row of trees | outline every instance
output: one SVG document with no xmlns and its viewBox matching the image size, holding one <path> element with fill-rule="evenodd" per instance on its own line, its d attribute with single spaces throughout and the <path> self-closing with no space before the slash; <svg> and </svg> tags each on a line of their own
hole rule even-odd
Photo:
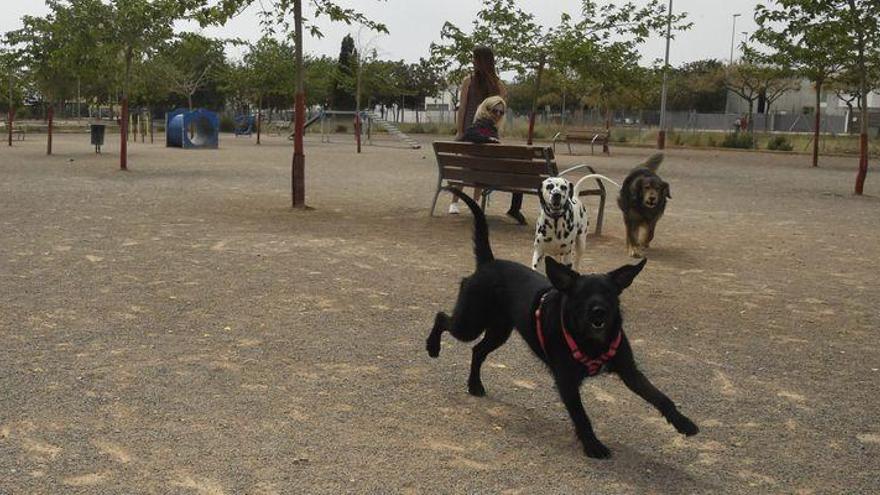
<svg viewBox="0 0 880 495">
<path fill-rule="evenodd" d="M 755 46 L 746 48 L 747 56 L 757 63 L 788 68 L 801 77 L 809 79 L 814 86 L 816 97 L 813 166 L 818 166 L 818 138 L 822 88 L 834 87 L 851 106 L 854 99 L 860 111 L 860 162 L 854 192 L 862 195 L 868 164 L 868 111 L 867 98 L 869 93 L 880 86 L 880 0 L 777 0 L 766 5 L 758 5 L 755 14 L 758 29 L 752 37 Z"/>
</svg>

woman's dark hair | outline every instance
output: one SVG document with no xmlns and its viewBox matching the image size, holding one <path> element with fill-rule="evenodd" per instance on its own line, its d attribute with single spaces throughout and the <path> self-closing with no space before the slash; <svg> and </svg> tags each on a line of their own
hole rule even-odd
<svg viewBox="0 0 880 495">
<path fill-rule="evenodd" d="M 500 95 L 501 83 L 496 71 L 494 53 L 491 48 L 483 46 L 476 46 L 473 51 L 474 73 L 474 79 L 478 87 L 485 97 L 491 96 Z"/>
</svg>

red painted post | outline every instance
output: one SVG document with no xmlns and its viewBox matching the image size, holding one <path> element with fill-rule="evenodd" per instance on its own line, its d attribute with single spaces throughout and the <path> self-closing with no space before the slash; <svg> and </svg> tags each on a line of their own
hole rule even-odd
<svg viewBox="0 0 880 495">
<path fill-rule="evenodd" d="M 535 119 L 536 115 L 535 111 L 532 111 L 529 118 L 529 123 L 527 141 L 528 146 L 533 144 L 533 136 L 535 123 Z"/>
<path fill-rule="evenodd" d="M 355 136 L 357 149 L 357 153 L 361 153 L 361 124 L 360 113 L 356 111 L 354 120 Z"/>
<path fill-rule="evenodd" d="M 863 195 L 864 185 L 868 168 L 868 133 L 860 133 L 860 159 L 855 188 L 855 195 Z"/>
</svg>

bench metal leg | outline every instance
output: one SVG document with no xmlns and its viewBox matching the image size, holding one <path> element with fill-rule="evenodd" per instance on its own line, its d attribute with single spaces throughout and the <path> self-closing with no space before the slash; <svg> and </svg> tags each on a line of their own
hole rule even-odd
<svg viewBox="0 0 880 495">
<path fill-rule="evenodd" d="M 570 156 L 571 155 L 573 155 L 572 149 L 571 147 L 571 143 L 569 142 L 567 142 L 567 144 Z"/>
<path fill-rule="evenodd" d="M 438 182 L 435 194 L 432 202 L 431 209 L 429 213 L 429 216 L 433 217 L 438 199 L 439 195 L 441 191 L 442 182 L 442 178 L 437 180 L 439 181 Z"/>
<path fill-rule="evenodd" d="M 598 236 L 601 235 L 604 217 L 604 211 L 606 199 L 605 191 L 603 186 L 603 190 L 599 198 L 599 205 L 597 217 L 597 222 L 595 234 Z"/>
</svg>

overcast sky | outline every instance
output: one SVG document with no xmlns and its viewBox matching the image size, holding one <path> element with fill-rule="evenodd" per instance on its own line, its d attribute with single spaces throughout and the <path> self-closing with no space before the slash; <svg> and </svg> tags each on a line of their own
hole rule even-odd
<svg viewBox="0 0 880 495">
<path fill-rule="evenodd" d="M 430 42 L 438 40 L 441 27 L 447 20 L 463 28 L 469 28 L 472 18 L 483 3 L 479 0 L 339 0 L 340 4 L 352 7 L 364 12 L 372 19 L 385 23 L 391 34 L 380 36 L 375 42 L 383 58 L 415 61 L 428 55 Z M 675 0 L 673 8 L 676 12 L 687 11 L 694 27 L 673 41 L 670 60 L 673 65 L 706 58 L 727 59 L 730 54 L 733 13 L 741 13 L 736 25 L 736 45 L 755 28 L 752 13 L 759 0 Z M 223 27 L 206 29 L 204 35 L 255 40 L 260 37 L 259 12 L 260 0 L 255 0 L 254 5 Z M 576 15 L 580 4 L 579 0 L 517 0 L 520 7 L 534 14 L 546 26 L 556 25 L 563 10 Z M 357 36 L 358 27 L 330 23 L 325 20 L 318 23 L 326 36 L 322 39 L 307 38 L 306 52 L 337 56 L 341 39 L 347 32 Z M 47 11 L 43 0 L 1 0 L 3 13 L 0 17 L 0 33 L 20 27 L 20 17 L 25 14 L 42 15 Z M 647 64 L 664 56 L 664 43 L 661 38 L 650 40 L 641 47 L 642 63 Z M 373 36 L 364 32 L 362 36 L 365 43 Z M 646 0 L 634 0 L 636 4 L 646 4 Z M 230 53 L 235 57 L 239 52 L 231 48 Z M 195 26 L 181 26 L 196 31 Z M 268 6 L 272 0 L 262 0 Z"/>
</svg>

